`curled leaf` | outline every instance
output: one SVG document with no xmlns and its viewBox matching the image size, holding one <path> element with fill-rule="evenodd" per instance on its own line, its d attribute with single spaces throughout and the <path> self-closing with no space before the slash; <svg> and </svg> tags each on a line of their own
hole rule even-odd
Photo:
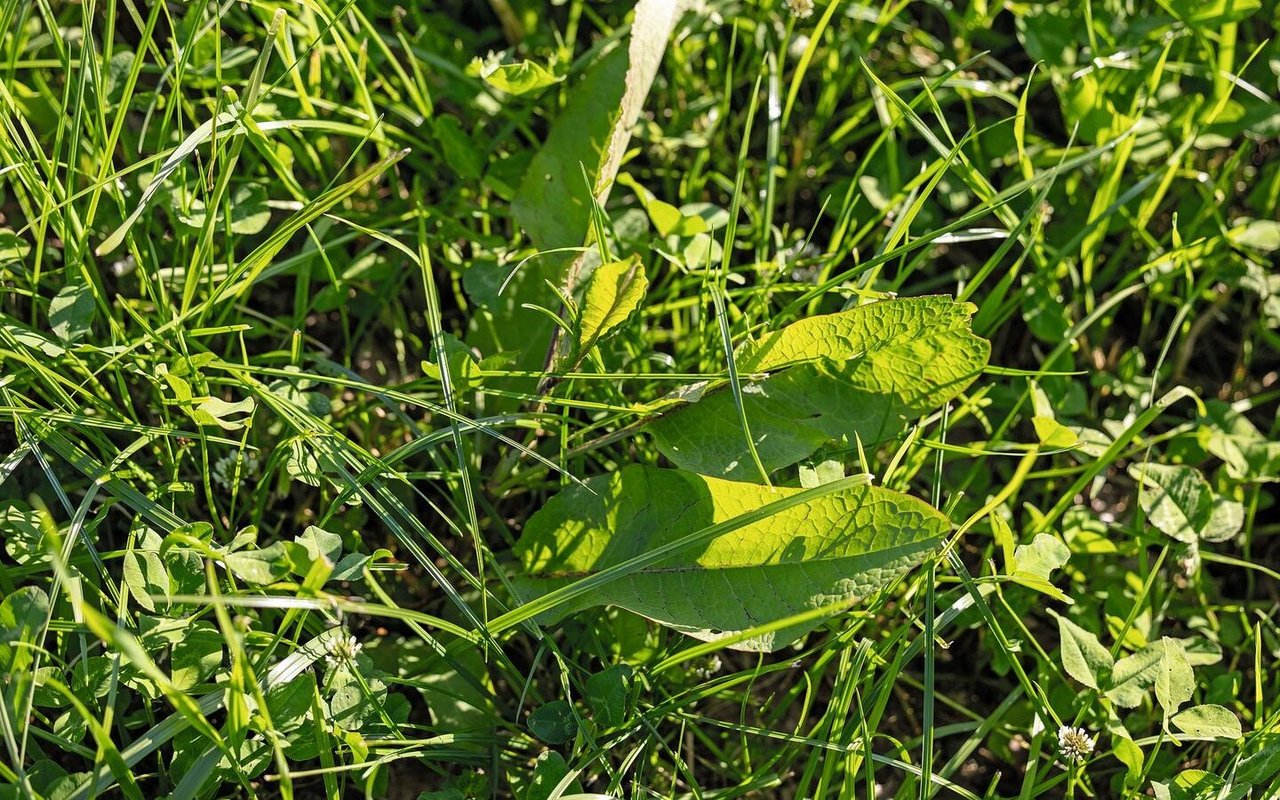
<svg viewBox="0 0 1280 800">
<path fill-rule="evenodd" d="M 535 93 L 563 80 L 563 76 L 559 76 L 534 61 L 527 60 L 509 64 L 487 65 L 479 57 L 472 62 L 472 70 L 477 72 L 487 85 L 509 94 L 517 96 Z"/>
</svg>

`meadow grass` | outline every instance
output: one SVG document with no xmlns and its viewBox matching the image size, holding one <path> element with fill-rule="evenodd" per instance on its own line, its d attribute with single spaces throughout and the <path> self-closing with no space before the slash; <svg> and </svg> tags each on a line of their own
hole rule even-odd
<svg viewBox="0 0 1280 800">
<path fill-rule="evenodd" d="M 615 119 L 635 2 L 80 2 L 0 2 L 0 753 L 0 798 L 319 797 L 1271 798 L 1280 795 L 1276 533 L 1280 203 L 1275 0 L 1012 2 L 706 0 L 679 16 L 606 204 L 593 203 L 596 147 Z M 778 614 L 729 631 L 666 617 L 720 606 L 729 589 L 698 574 L 668 597 L 661 567 L 717 541 L 744 543 L 848 497 L 902 498 L 908 494 L 946 515 L 950 531 L 912 565 L 836 592 L 820 586 L 789 605 L 786 586 L 740 564 L 740 585 L 779 591 Z M 859 351 L 838 357 L 835 337 L 773 367 L 751 348 L 826 314 L 849 321 L 881 304 L 963 317 L 920 369 L 980 361 L 936 403 L 891 405 L 914 381 L 894 378 L 925 343 L 876 327 Z M 609 480 L 664 480 L 695 446 L 775 499 L 755 506 L 713 481 L 684 507 L 673 493 L 610 495 Z M 760 400 L 780 377 L 849 429 L 786 461 L 774 443 L 815 423 Z M 624 528 L 648 544 L 583 573 L 539 573 L 537 544 L 569 560 Z M 636 512 L 599 525 L 586 509 L 600 497 Z M 893 409 L 894 423 L 867 434 L 859 404 Z M 932 517 L 876 519 L 906 537 Z M 902 305 L 935 294 L 969 304 Z M 529 182 L 556 162 L 555 187 Z M 757 548 L 761 568 L 788 557 Z"/>
</svg>

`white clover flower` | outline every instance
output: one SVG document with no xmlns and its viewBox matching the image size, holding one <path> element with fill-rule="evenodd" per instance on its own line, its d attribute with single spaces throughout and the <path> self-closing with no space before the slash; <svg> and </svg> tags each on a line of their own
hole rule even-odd
<svg viewBox="0 0 1280 800">
<path fill-rule="evenodd" d="M 247 482 L 256 478 L 259 471 L 259 462 L 257 456 L 252 453 L 236 451 L 225 455 L 212 464 L 211 476 L 215 484 L 227 491 L 231 490 L 236 482 L 236 469 L 238 464 L 240 481 Z"/>
<path fill-rule="evenodd" d="M 695 676 L 701 680 L 708 680 L 715 676 L 722 668 L 723 664 L 718 654 L 714 654 L 701 666 L 695 667 L 692 671 Z"/>
<path fill-rule="evenodd" d="M 799 19 L 808 19 L 814 12 L 814 0 L 786 0 L 786 4 L 788 9 L 793 16 Z"/>
<path fill-rule="evenodd" d="M 1201 557 L 1196 545 L 1193 542 L 1178 559 L 1177 564 L 1182 577 L 1189 580 L 1194 577 L 1200 571 L 1201 561 Z"/>
<path fill-rule="evenodd" d="M 358 641 L 354 635 L 339 636 L 329 642 L 325 659 L 329 666 L 334 667 L 353 661 L 362 648 L 362 644 Z"/>
<path fill-rule="evenodd" d="M 1096 738 L 1089 736 L 1085 728 L 1064 725 L 1059 729 L 1058 736 L 1059 749 L 1063 757 L 1070 761 L 1081 762 L 1093 753 L 1096 743 Z"/>
</svg>

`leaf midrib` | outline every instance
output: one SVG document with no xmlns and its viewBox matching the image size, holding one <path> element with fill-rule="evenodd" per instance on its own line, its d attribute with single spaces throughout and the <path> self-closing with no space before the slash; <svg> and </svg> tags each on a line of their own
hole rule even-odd
<svg viewBox="0 0 1280 800">
<path fill-rule="evenodd" d="M 641 569 L 631 573 L 626 577 L 688 573 L 715 573 L 739 570 L 755 571 L 789 567 L 803 567 L 811 565 L 884 556 L 894 558 L 910 554 L 928 542 L 941 540 L 940 535 L 912 542 L 852 555 L 808 557 L 797 561 L 719 566 L 678 565 Z M 576 580 L 592 577 L 617 565 L 609 565 L 595 570 L 549 573 L 526 573 L 520 577 L 530 580 Z"/>
</svg>

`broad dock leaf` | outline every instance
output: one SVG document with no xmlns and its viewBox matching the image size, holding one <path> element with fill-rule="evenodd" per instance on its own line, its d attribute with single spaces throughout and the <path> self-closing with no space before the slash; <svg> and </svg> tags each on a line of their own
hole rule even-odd
<svg viewBox="0 0 1280 800">
<path fill-rule="evenodd" d="M 742 383 L 743 404 L 757 450 L 765 468 L 771 471 L 799 462 L 828 441 L 875 443 L 894 437 L 912 419 L 944 404 L 969 386 L 986 364 L 991 345 L 969 329 L 974 306 L 939 296 L 880 301 L 838 313 L 808 318 L 743 344 L 735 355 L 739 374 L 767 374 L 760 380 Z M 730 391 L 710 391 L 698 402 L 666 413 L 648 426 L 661 452 L 682 468 L 709 475 L 746 479 L 755 472 Z"/>
<path fill-rule="evenodd" d="M 601 58 L 575 86 L 564 109 L 552 126 L 547 138 L 530 163 L 512 204 L 513 217 L 527 232 L 534 245 L 541 250 L 581 246 L 588 230 L 594 186 L 587 183 L 598 179 L 606 154 L 606 150 L 622 93 L 627 61 L 626 51 L 619 49 Z M 560 279 L 546 262 L 541 274 Z M 566 258 L 549 260 L 563 266 Z"/>
<path fill-rule="evenodd" d="M 567 104 L 525 174 L 513 204 L 514 217 L 524 227 L 537 247 L 544 249 L 580 246 L 586 237 L 592 199 L 601 206 L 605 205 L 647 94 L 655 78 L 669 38 L 680 15 L 692 3 L 687 0 L 641 0 L 637 4 L 627 50 L 619 48 L 602 58 L 575 87 Z M 592 185 L 584 183 L 584 169 Z"/>
<path fill-rule="evenodd" d="M 861 484 L 802 503 L 623 576 L 542 615 L 547 624 L 588 606 L 616 605 L 702 640 L 715 640 L 806 611 L 866 599 L 927 557 L 950 527 L 948 519 L 925 503 L 907 495 Z M 679 471 L 634 465 L 562 491 L 532 517 L 515 550 L 524 571 L 514 582 L 522 600 L 526 602 L 719 522 L 737 517 L 803 490 L 735 482 Z M 811 621 L 732 645 L 736 649 L 766 651 L 780 648 L 819 624 Z"/>
</svg>

